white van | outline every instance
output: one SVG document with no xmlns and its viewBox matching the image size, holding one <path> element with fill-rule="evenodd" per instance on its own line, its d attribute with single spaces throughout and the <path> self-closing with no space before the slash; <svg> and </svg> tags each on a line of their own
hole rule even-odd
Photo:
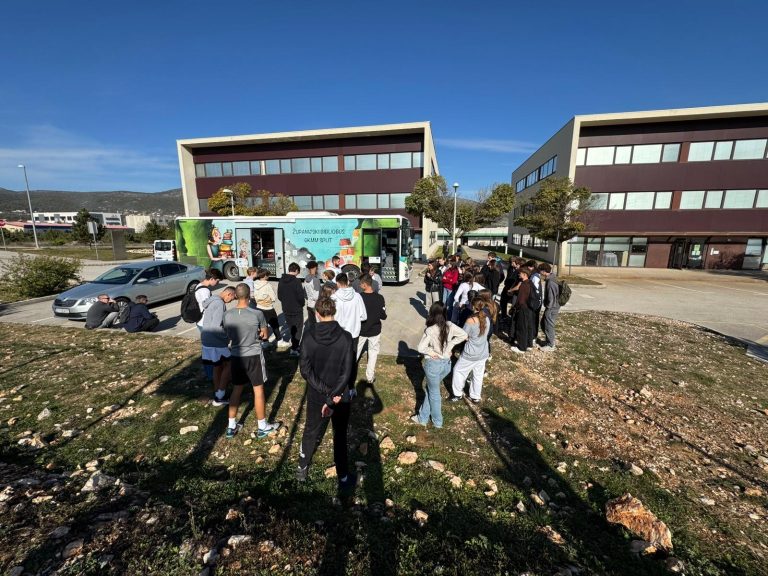
<svg viewBox="0 0 768 576">
<path fill-rule="evenodd" d="M 153 244 L 153 259 L 158 260 L 175 261 L 177 258 L 176 244 L 175 240 L 155 240 Z"/>
</svg>

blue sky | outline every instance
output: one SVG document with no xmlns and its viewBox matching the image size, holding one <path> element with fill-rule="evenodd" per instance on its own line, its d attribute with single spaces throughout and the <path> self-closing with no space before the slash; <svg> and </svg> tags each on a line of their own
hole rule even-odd
<svg viewBox="0 0 768 576">
<path fill-rule="evenodd" d="M 460 181 L 463 196 L 510 177 L 513 169 L 574 114 L 768 101 L 764 24 L 768 19 L 768 4 L 757 1 L 676 0 L 633 3 L 593 1 L 507 2 L 402 1 L 376 2 L 272 2 L 175 0 L 126 2 L 38 0 L 4 1 L 0 49 L 3 64 L 0 75 L 0 187 L 22 190 L 24 178 L 17 164 L 27 164 L 31 189 L 159 191 L 180 186 L 175 140 L 185 138 L 431 120 L 441 172 L 449 182 Z"/>
</svg>

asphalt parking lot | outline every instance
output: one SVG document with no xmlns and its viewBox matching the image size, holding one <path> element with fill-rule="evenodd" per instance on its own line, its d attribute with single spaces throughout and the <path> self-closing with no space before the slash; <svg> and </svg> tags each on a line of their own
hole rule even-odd
<svg viewBox="0 0 768 576">
<path fill-rule="evenodd" d="M 599 310 L 647 314 L 671 318 L 703 326 L 749 343 L 768 344 L 768 281 L 740 276 L 712 279 L 698 275 L 693 279 L 683 276 L 665 275 L 658 278 L 600 278 L 603 287 L 573 286 L 573 295 L 564 312 Z M 382 354 L 413 355 L 423 330 L 427 310 L 423 305 L 423 281 L 415 274 L 421 269 L 417 266 L 410 283 L 400 286 L 385 286 L 382 291 L 387 303 L 388 318 L 384 323 L 382 342 Z M 53 317 L 51 300 L 23 303 L 0 309 L 0 322 L 14 322 L 34 325 L 49 325 L 83 328 L 84 322 Z M 176 336 L 196 340 L 200 339 L 195 326 L 180 319 L 180 298 L 172 301 L 149 305 L 161 321 L 156 334 Z M 113 263 L 87 263 L 83 272 L 85 278 L 93 278 L 111 267 Z"/>
</svg>

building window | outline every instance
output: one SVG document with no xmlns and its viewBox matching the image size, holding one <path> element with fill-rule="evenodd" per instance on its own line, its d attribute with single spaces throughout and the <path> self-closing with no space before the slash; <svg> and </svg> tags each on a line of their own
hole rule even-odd
<svg viewBox="0 0 768 576">
<path fill-rule="evenodd" d="M 358 194 L 357 197 L 357 209 L 361 209 L 372 210 L 377 208 L 377 194 Z"/>
<path fill-rule="evenodd" d="M 197 164 L 196 163 L 195 168 L 196 177 L 205 177 L 206 173 L 205 172 L 205 165 L 203 164 Z"/>
<path fill-rule="evenodd" d="M 285 174 L 291 173 L 291 160 L 289 159 L 282 159 L 278 162 L 280 162 L 280 173 Z"/>
<path fill-rule="evenodd" d="M 756 205 L 757 208 L 768 208 L 768 190 L 764 189 L 758 191 Z"/>
<path fill-rule="evenodd" d="M 377 169 L 390 169 L 390 158 L 389 154 L 377 154 Z"/>
<path fill-rule="evenodd" d="M 661 158 L 662 146 L 661 144 L 653 144 L 649 145 L 638 145 L 634 146 L 632 158 L 632 164 L 644 164 L 659 163 Z"/>
<path fill-rule="evenodd" d="M 714 142 L 694 142 L 690 144 L 688 159 L 689 162 L 700 161 L 707 161 L 711 160 L 714 147 Z"/>
<path fill-rule="evenodd" d="M 590 198 L 590 210 L 603 210 L 607 209 L 608 205 L 608 198 L 609 194 L 605 193 L 593 193 Z"/>
<path fill-rule="evenodd" d="M 632 146 L 617 146 L 615 154 L 615 164 L 628 164 L 631 162 L 632 150 Z"/>
<path fill-rule="evenodd" d="M 608 165 L 613 164 L 614 152 L 615 147 L 611 146 L 606 147 L 592 147 L 587 149 L 586 164 L 587 166 L 602 165 Z"/>
<path fill-rule="evenodd" d="M 407 152 L 405 153 L 394 153 L 390 155 L 390 167 L 393 169 L 397 169 L 412 168 L 412 153 Z"/>
<path fill-rule="evenodd" d="M 390 207 L 390 203 L 389 194 L 377 194 L 377 207 L 380 209 L 387 209 Z"/>
<path fill-rule="evenodd" d="M 633 237 L 630 248 L 630 252 L 628 264 L 629 267 L 644 267 L 647 250 L 648 239 L 640 237 Z"/>
<path fill-rule="evenodd" d="M 324 206 L 325 210 L 339 210 L 339 195 L 323 195 Z"/>
<path fill-rule="evenodd" d="M 280 160 L 265 160 L 265 171 L 267 175 L 275 175 L 280 174 Z"/>
<path fill-rule="evenodd" d="M 654 209 L 671 209 L 672 192 L 657 192 L 655 198 Z"/>
<path fill-rule="evenodd" d="M 704 191 L 683 191 L 681 195 L 680 209 L 701 209 L 704 198 Z"/>
<path fill-rule="evenodd" d="M 525 188 L 525 179 L 520 179 L 516 184 L 516 192 L 518 193 L 522 192 Z"/>
<path fill-rule="evenodd" d="M 576 160 L 576 166 L 581 166 L 585 165 L 586 152 L 586 148 L 579 148 L 577 149 Z"/>
<path fill-rule="evenodd" d="M 208 204 L 208 199 L 198 199 L 199 208 L 199 212 L 201 213 L 205 213 L 209 211 Z"/>
<path fill-rule="evenodd" d="M 412 155 L 412 167 L 416 168 L 420 168 L 423 167 L 423 153 L 421 152 L 414 152 Z"/>
<path fill-rule="evenodd" d="M 673 144 L 665 144 L 663 148 L 663 152 L 661 160 L 663 162 L 677 162 L 679 158 L 680 144 L 675 143 Z"/>
<path fill-rule="evenodd" d="M 205 163 L 205 171 L 206 177 L 218 177 L 222 176 L 222 169 L 220 163 Z"/>
<path fill-rule="evenodd" d="M 291 166 L 290 172 L 295 173 L 308 173 L 311 171 L 310 158 L 294 158 L 290 160 Z"/>
<path fill-rule="evenodd" d="M 224 162 L 226 163 L 222 163 L 222 172 L 224 176 L 232 176 L 233 172 L 232 163 L 228 162 Z"/>
<path fill-rule="evenodd" d="M 635 192 L 626 194 L 626 210 L 648 210 L 653 209 L 654 201 L 654 192 Z"/>
<path fill-rule="evenodd" d="M 323 172 L 338 172 L 338 160 L 337 156 L 327 156 L 322 158 L 322 168 Z"/>
<path fill-rule="evenodd" d="M 357 155 L 356 160 L 356 170 L 376 170 L 376 154 L 366 154 L 364 155 Z"/>
<path fill-rule="evenodd" d="M 623 210 L 624 208 L 626 193 L 612 193 L 610 195 L 609 202 L 608 206 L 609 210 Z"/>
<path fill-rule="evenodd" d="M 245 161 L 238 162 L 233 162 L 232 165 L 233 175 L 250 175 L 250 169 L 249 162 Z"/>
<path fill-rule="evenodd" d="M 718 209 L 721 207 L 723 195 L 723 191 L 720 190 L 716 191 L 707 191 L 705 200 L 704 204 L 704 208 L 711 209 Z"/>
<path fill-rule="evenodd" d="M 312 210 L 312 196 L 294 196 L 290 198 L 294 201 L 294 202 L 299 210 L 303 211 Z"/>
<path fill-rule="evenodd" d="M 730 160 L 733 148 L 734 141 L 721 141 L 715 143 L 714 155 L 713 160 Z"/>
<path fill-rule="evenodd" d="M 765 157 L 766 144 L 767 140 L 765 139 L 754 139 L 750 140 L 744 140 L 736 141 L 733 152 L 733 159 L 761 159 Z"/>
<path fill-rule="evenodd" d="M 345 198 L 345 209 L 355 209 L 357 208 L 356 197 L 355 195 L 346 195 Z"/>
<path fill-rule="evenodd" d="M 752 208 L 755 200 L 755 190 L 725 190 L 725 198 L 723 204 L 723 208 L 733 209 Z"/>
<path fill-rule="evenodd" d="M 407 193 L 396 193 L 390 195 L 390 208 L 395 209 L 405 209 L 405 201 L 409 194 Z"/>
<path fill-rule="evenodd" d="M 261 162 L 259 161 L 251 161 L 250 164 L 250 168 L 251 174 L 256 175 L 261 175 L 262 173 L 261 166 Z"/>
</svg>

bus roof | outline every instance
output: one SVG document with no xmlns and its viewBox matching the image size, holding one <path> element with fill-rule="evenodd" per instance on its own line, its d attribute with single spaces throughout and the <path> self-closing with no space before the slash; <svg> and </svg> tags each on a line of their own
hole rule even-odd
<svg viewBox="0 0 768 576">
<path fill-rule="evenodd" d="M 176 218 L 176 220 L 186 220 L 190 219 L 209 220 L 229 220 L 247 222 L 292 222 L 297 220 L 310 219 L 335 219 L 344 218 L 367 219 L 378 219 L 391 218 L 408 221 L 406 217 L 398 214 L 340 214 L 328 212 L 291 212 L 284 216 L 207 216 L 189 217 L 181 216 Z"/>
</svg>

